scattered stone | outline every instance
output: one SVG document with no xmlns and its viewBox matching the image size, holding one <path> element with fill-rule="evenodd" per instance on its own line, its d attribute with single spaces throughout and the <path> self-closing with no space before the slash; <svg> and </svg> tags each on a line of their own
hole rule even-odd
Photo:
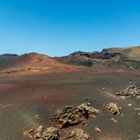
<svg viewBox="0 0 140 140">
<path fill-rule="evenodd" d="M 38 132 L 43 132 L 43 128 L 44 129 L 42 125 L 40 126 L 35 130 Z"/>
<path fill-rule="evenodd" d="M 140 135 L 138 135 L 138 140 L 140 140 Z"/>
<path fill-rule="evenodd" d="M 26 136 L 31 137 L 29 138 L 34 138 L 40 140 L 59 140 L 60 134 L 57 128 L 51 127 L 47 128 L 44 132 L 44 127 L 43 126 L 39 126 L 39 127 L 33 130 L 34 129 L 27 130 L 29 131 L 25 131 L 22 133 Z"/>
<path fill-rule="evenodd" d="M 31 129 L 27 132 L 29 133 L 33 133 L 33 129 Z"/>
<path fill-rule="evenodd" d="M 134 85 L 129 85 L 124 89 L 122 89 L 116 92 L 116 95 L 119 96 L 125 96 L 131 98 L 135 96 L 137 97 L 140 96 L 140 87 L 138 87 Z"/>
<path fill-rule="evenodd" d="M 60 133 L 58 129 L 54 127 L 50 127 L 46 129 L 47 130 L 43 132 L 43 134 L 42 138 L 45 140 L 59 140 L 60 136 Z"/>
<path fill-rule="evenodd" d="M 105 91 L 105 88 L 102 88 L 102 91 Z"/>
<path fill-rule="evenodd" d="M 138 114 L 140 117 L 140 112 Z"/>
<path fill-rule="evenodd" d="M 36 138 L 37 139 L 42 137 L 42 133 L 41 132 L 37 132 L 36 134 L 35 132 L 34 138 Z"/>
<path fill-rule="evenodd" d="M 34 136 L 34 131 L 35 130 L 31 129 L 27 131 L 24 131 L 23 134 L 24 136 L 28 136 L 29 138 L 33 138 Z"/>
<path fill-rule="evenodd" d="M 78 111 L 84 113 L 82 114 L 86 117 L 85 115 L 87 114 L 87 119 L 90 118 L 96 117 L 100 112 L 99 110 L 92 107 L 91 108 L 91 104 L 89 103 L 82 103 L 81 105 L 77 106 Z"/>
<path fill-rule="evenodd" d="M 37 121 L 41 119 L 40 118 L 39 115 L 36 115 L 34 116 Z"/>
<path fill-rule="evenodd" d="M 140 96 L 137 96 L 136 99 L 139 100 L 140 100 Z"/>
<path fill-rule="evenodd" d="M 97 132 L 101 132 L 101 129 L 97 127 L 95 127 L 95 131 Z"/>
<path fill-rule="evenodd" d="M 128 107 L 132 107 L 132 106 L 131 102 L 129 105 L 128 103 Z"/>
<path fill-rule="evenodd" d="M 52 119 L 51 119 L 54 125 L 59 128 L 62 128 L 70 126 L 76 125 L 80 123 L 82 124 L 86 124 L 86 120 L 92 117 L 96 117 L 100 112 L 99 110 L 94 108 L 90 106 L 90 103 L 82 103 L 82 104 L 76 107 L 72 106 L 67 106 L 63 107 L 63 109 L 62 110 L 58 110 L 55 115 L 53 115 Z"/>
<path fill-rule="evenodd" d="M 26 136 L 28 135 L 28 131 L 23 131 L 23 135 Z"/>
<path fill-rule="evenodd" d="M 138 108 L 134 107 L 134 109 L 133 107 L 134 111 L 140 111 L 140 108 Z"/>
<path fill-rule="evenodd" d="M 41 138 L 43 133 L 43 129 L 44 129 L 42 125 L 38 127 L 34 132 L 34 138 Z"/>
<path fill-rule="evenodd" d="M 68 138 L 66 139 L 71 140 L 89 140 L 89 134 L 85 133 L 83 129 L 79 128 L 75 128 L 70 134 Z"/>
<path fill-rule="evenodd" d="M 120 96 L 121 99 L 127 99 L 127 97 L 125 96 Z"/>
<path fill-rule="evenodd" d="M 113 103 L 109 103 L 108 105 L 107 103 L 107 108 L 112 114 L 113 115 L 120 115 L 120 113 L 121 107 L 118 107 L 117 104 Z"/>
<path fill-rule="evenodd" d="M 76 112 L 77 112 L 75 108 L 71 106 L 66 106 L 61 110 L 57 110 L 56 114 L 52 117 L 52 121 L 57 127 L 61 128 L 66 127 L 70 125 L 73 125 L 78 124 L 82 121 L 81 120 L 77 114 L 76 116 Z"/>
<path fill-rule="evenodd" d="M 113 118 L 109 119 L 114 123 L 118 123 L 119 122 L 115 119 Z"/>
</svg>

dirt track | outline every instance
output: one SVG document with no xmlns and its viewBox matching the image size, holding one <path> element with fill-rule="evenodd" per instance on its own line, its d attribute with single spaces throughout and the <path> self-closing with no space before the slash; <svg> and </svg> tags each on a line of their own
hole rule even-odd
<svg viewBox="0 0 140 140">
<path fill-rule="evenodd" d="M 83 102 L 83 101 L 87 100 L 93 104 L 93 106 L 102 110 L 102 113 L 98 118 L 89 120 L 87 128 L 83 127 L 90 133 L 91 140 L 127 140 L 137 140 L 140 133 L 140 118 L 137 113 L 132 109 L 135 107 L 140 107 L 139 103 L 134 101 L 125 99 L 121 99 L 108 93 L 101 92 L 101 88 L 119 89 L 125 86 L 131 79 L 138 86 L 140 86 L 140 80 L 139 82 L 140 73 L 131 71 L 129 72 L 120 71 L 116 72 L 109 70 L 111 71 L 104 71 L 103 73 L 98 71 L 91 72 L 67 73 L 43 74 L 27 75 L 20 75 L 22 76 L 8 74 L 0 76 L 0 136 L 0 140 L 28 140 L 29 138 L 23 137 L 23 131 L 33 127 L 39 124 L 42 124 L 47 127 L 51 125 L 50 121 L 50 117 L 57 109 L 62 107 L 65 105 L 73 104 L 76 105 Z M 122 112 L 124 116 L 115 117 L 119 122 L 115 124 L 110 121 L 112 115 L 108 112 L 104 106 L 110 102 L 114 102 L 119 104 L 122 108 Z M 102 131 L 100 134 L 94 131 L 94 126 L 98 126 Z M 128 103 L 132 103 L 133 107 L 128 107 Z M 37 114 L 39 116 L 39 120 L 35 119 Z"/>
</svg>

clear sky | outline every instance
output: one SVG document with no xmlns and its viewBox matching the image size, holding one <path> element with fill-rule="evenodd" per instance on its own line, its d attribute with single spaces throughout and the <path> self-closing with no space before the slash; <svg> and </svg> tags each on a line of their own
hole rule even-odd
<svg viewBox="0 0 140 140">
<path fill-rule="evenodd" d="M 47 54 L 51 56 L 59 56 L 66 55 L 72 52 L 81 50 L 82 51 L 99 51 L 104 48 L 115 47 L 124 47 L 129 46 L 140 45 L 140 0 L 0 0 L 0 54 L 5 53 L 17 53 L 19 54 L 27 52 L 37 52 Z"/>
</svg>

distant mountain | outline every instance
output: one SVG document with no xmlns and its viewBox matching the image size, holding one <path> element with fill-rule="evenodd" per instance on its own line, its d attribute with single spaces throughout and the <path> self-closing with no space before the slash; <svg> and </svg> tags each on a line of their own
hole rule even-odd
<svg viewBox="0 0 140 140">
<path fill-rule="evenodd" d="M 140 69 L 140 47 L 135 47 L 131 48 L 118 48 L 104 49 L 103 51 L 99 52 L 80 52 L 82 51 L 75 52 L 67 56 L 53 58 L 46 55 L 35 53 L 29 53 L 21 55 L 11 54 L 6 54 L 0 55 L 0 73 L 3 72 L 7 72 L 11 71 L 15 72 L 20 71 L 50 71 L 48 70 L 57 71 L 62 70 L 64 71 L 75 70 L 79 67 L 76 66 L 93 67 L 107 67 L 123 69 Z"/>
<path fill-rule="evenodd" d="M 140 61 L 134 59 L 134 57 L 132 60 L 132 57 L 128 57 L 128 55 L 124 55 L 123 53 L 118 51 L 114 52 L 109 50 L 110 49 L 106 49 L 101 52 L 81 52 L 81 51 L 73 53 L 67 56 L 57 58 L 59 59 L 65 63 L 76 65 L 92 67 L 95 66 L 103 66 L 117 68 L 122 68 L 139 69 L 140 67 Z"/>
<path fill-rule="evenodd" d="M 3 54 L 1 55 L 0 56 L 0 62 L 4 62 L 17 58 L 19 56 L 16 54 Z"/>
<path fill-rule="evenodd" d="M 120 48 L 114 48 L 104 49 L 103 52 L 110 53 L 121 53 L 122 54 L 130 59 L 136 60 L 140 61 L 140 46 L 136 46 L 136 47 Z"/>
</svg>

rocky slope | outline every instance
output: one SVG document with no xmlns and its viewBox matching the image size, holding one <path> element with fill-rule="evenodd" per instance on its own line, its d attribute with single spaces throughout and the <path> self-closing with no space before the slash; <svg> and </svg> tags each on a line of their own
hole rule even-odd
<svg viewBox="0 0 140 140">
<path fill-rule="evenodd" d="M 0 62 L 6 62 L 14 59 L 18 57 L 18 55 L 16 54 L 4 54 L 0 55 Z"/>
<path fill-rule="evenodd" d="M 80 65 L 89 66 L 87 67 L 98 66 L 103 66 L 117 68 L 122 68 L 139 69 L 140 67 L 140 61 L 132 59 L 131 58 L 126 56 L 119 52 L 109 52 L 106 50 L 101 51 L 103 52 L 90 52 L 92 53 L 84 52 L 77 52 L 70 54 L 70 55 L 59 58 L 62 61 L 69 64 Z"/>
<path fill-rule="evenodd" d="M 114 48 L 104 49 L 103 52 L 112 53 L 120 53 L 129 58 L 135 60 L 139 60 L 140 62 L 140 46 L 136 46 L 136 47 L 120 48 Z"/>
</svg>

